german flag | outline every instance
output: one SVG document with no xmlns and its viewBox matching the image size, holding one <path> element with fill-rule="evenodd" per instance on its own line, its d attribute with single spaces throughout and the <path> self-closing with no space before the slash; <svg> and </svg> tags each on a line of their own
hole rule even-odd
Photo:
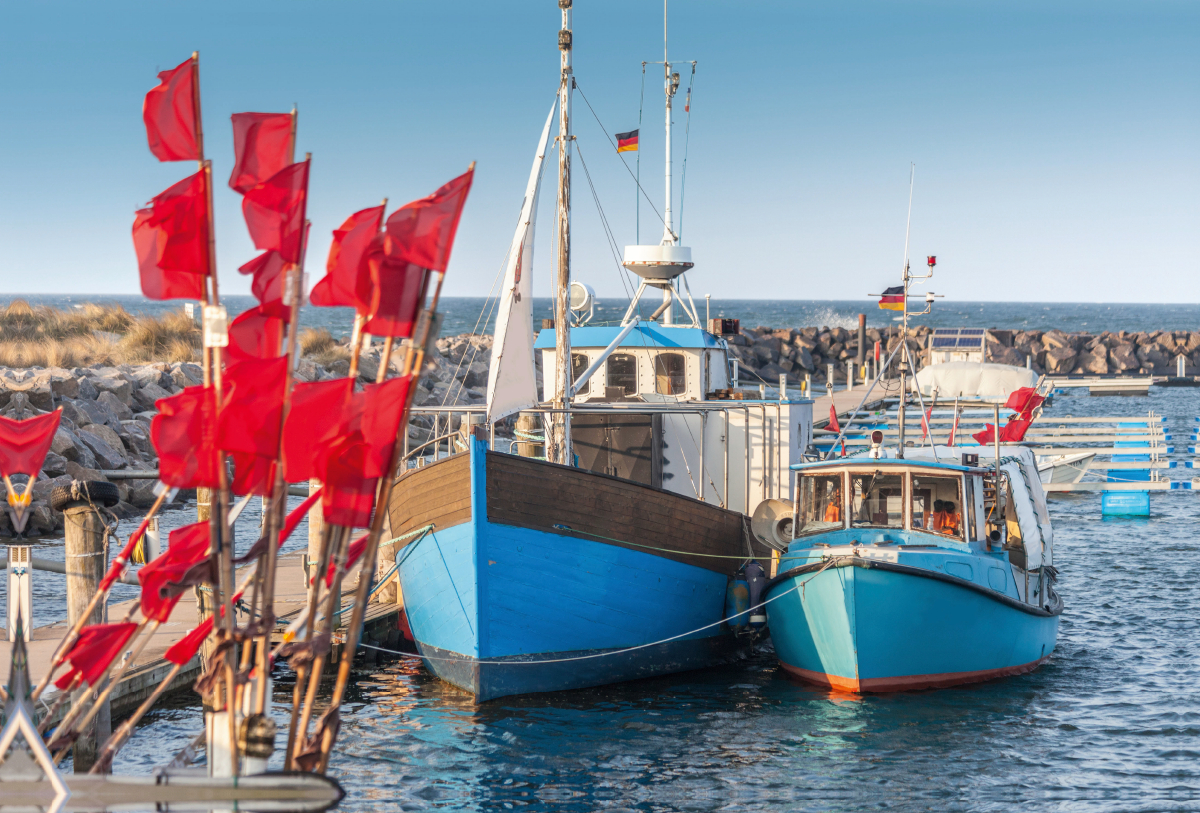
<svg viewBox="0 0 1200 813">
<path fill-rule="evenodd" d="M 899 311 L 905 310 L 905 294 L 903 286 L 894 286 L 886 289 L 881 296 L 879 303 L 879 308 Z"/>
<path fill-rule="evenodd" d="M 617 153 L 634 151 L 638 151 L 639 130 L 616 134 L 617 144 Z"/>
</svg>

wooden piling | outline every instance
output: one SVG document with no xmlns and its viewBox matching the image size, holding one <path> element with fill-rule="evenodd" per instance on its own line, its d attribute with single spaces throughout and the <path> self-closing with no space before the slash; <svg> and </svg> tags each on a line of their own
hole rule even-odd
<svg viewBox="0 0 1200 813">
<path fill-rule="evenodd" d="M 64 521 L 68 622 L 72 627 L 85 615 L 107 567 L 104 554 L 104 544 L 107 534 L 107 526 L 104 518 L 94 506 L 85 501 L 75 501 L 64 508 Z M 97 759 L 99 744 L 105 742 L 111 734 L 111 717 L 109 703 L 106 699 L 91 725 L 73 744 L 74 768 L 75 773 L 87 773 Z M 103 623 L 106 610 L 104 603 L 97 603 L 86 620 L 87 624 Z M 85 686 L 77 690 L 73 700 L 77 702 L 93 690 Z"/>
<path fill-rule="evenodd" d="M 529 440 L 529 436 L 539 436 L 542 430 L 542 423 L 540 414 L 535 412 L 523 412 L 518 415 L 515 424 L 515 428 L 517 435 L 516 451 L 519 456 L 526 457 L 545 457 L 545 447 L 542 443 Z"/>
<path fill-rule="evenodd" d="M 321 554 L 322 536 L 324 526 L 323 509 L 322 503 L 318 500 L 308 512 L 308 546 L 304 570 L 306 578 L 311 578 L 310 571 L 320 559 Z M 313 494 L 318 489 L 322 487 L 321 480 L 312 477 L 309 484 L 309 493 Z"/>
</svg>

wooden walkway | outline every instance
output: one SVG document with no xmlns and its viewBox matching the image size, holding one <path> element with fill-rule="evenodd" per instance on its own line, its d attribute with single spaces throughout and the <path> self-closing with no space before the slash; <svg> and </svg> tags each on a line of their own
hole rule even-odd
<svg viewBox="0 0 1200 813">
<path fill-rule="evenodd" d="M 813 427 L 819 429 L 828 425 L 831 405 L 835 408 L 841 424 L 845 424 L 866 393 L 868 385 L 859 384 L 852 390 L 835 390 L 831 397 L 827 394 L 821 394 L 813 400 Z M 898 396 L 898 382 L 893 380 L 880 383 L 892 385 L 889 391 L 877 385 L 863 406 L 863 411 L 859 413 L 859 421 L 869 413 L 879 409 L 886 398 Z M 815 389 L 814 395 L 821 393 L 820 389 Z"/>
<path fill-rule="evenodd" d="M 164 660 L 166 650 L 200 622 L 195 594 L 189 590 L 180 600 L 168 622 L 161 624 L 132 666 L 127 670 L 111 697 L 113 719 L 132 710 L 157 687 L 175 665 Z M 276 606 L 279 632 L 303 610 L 306 599 L 303 571 L 303 551 L 283 555 L 279 558 Z M 35 685 L 48 669 L 56 647 L 68 630 L 67 621 L 34 628 L 28 647 L 30 675 Z M 400 605 L 376 603 L 368 609 L 363 640 L 388 641 L 393 647 Z M 201 666 L 199 657 L 195 657 L 178 674 L 167 692 L 189 689 L 200 674 Z M 339 630 L 349 623 L 356 577 L 352 572 L 344 581 Z M 134 602 L 125 601 L 109 605 L 108 621 L 120 621 Z M 8 664 L 12 645 L 4 639 L 0 644 L 0 663 Z M 335 634 L 334 650 L 331 660 L 336 663 L 341 654 L 343 637 Z M 56 693 L 52 685 L 43 699 L 49 704 Z"/>
</svg>

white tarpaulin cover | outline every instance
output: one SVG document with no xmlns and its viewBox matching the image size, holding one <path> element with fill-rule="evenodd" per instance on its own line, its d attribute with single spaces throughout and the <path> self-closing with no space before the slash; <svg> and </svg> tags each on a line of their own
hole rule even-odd
<svg viewBox="0 0 1200 813">
<path fill-rule="evenodd" d="M 948 362 L 928 366 L 920 370 L 914 378 L 913 389 L 919 389 L 923 397 L 931 397 L 936 389 L 939 402 L 961 398 L 1006 399 L 1014 391 L 1022 387 L 1035 387 L 1039 376 L 1027 368 L 992 363 Z"/>
<path fill-rule="evenodd" d="M 518 225 L 510 250 L 504 278 L 494 337 L 487 392 L 487 420 L 489 424 L 538 403 L 532 327 L 532 281 L 533 247 L 538 194 L 550 130 L 557 102 L 557 98 L 544 125 L 529 179 Z"/>
</svg>

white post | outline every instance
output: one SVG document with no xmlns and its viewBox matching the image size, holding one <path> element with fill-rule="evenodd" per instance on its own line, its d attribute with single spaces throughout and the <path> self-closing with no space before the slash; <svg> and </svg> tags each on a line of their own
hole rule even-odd
<svg viewBox="0 0 1200 813">
<path fill-rule="evenodd" d="M 805 373 L 803 388 L 804 386 L 804 393 L 806 397 L 811 397 L 812 389 L 812 377 L 811 373 Z"/>
<path fill-rule="evenodd" d="M 787 399 L 787 374 L 780 374 L 779 379 L 779 401 L 784 403 Z"/>
<path fill-rule="evenodd" d="M 159 528 L 159 518 L 156 516 L 150 518 L 145 535 L 145 542 L 146 562 L 149 563 L 158 557 L 161 552 L 161 540 Z"/>
<path fill-rule="evenodd" d="M 31 632 L 33 625 L 31 591 L 31 577 L 32 569 L 30 546 L 8 546 L 8 597 L 7 612 L 8 640 L 13 643 L 16 639 L 16 621 L 19 615 L 23 628 L 23 637 L 26 642 L 31 641 Z"/>
<path fill-rule="evenodd" d="M 854 388 L 854 363 L 848 359 L 847 364 L 847 390 L 851 392 Z"/>
<path fill-rule="evenodd" d="M 827 387 L 832 395 L 834 381 L 834 365 L 831 363 L 827 365 Z"/>
<path fill-rule="evenodd" d="M 1181 353 L 1177 358 L 1177 376 L 1181 378 L 1185 376 L 1185 358 Z"/>
</svg>

